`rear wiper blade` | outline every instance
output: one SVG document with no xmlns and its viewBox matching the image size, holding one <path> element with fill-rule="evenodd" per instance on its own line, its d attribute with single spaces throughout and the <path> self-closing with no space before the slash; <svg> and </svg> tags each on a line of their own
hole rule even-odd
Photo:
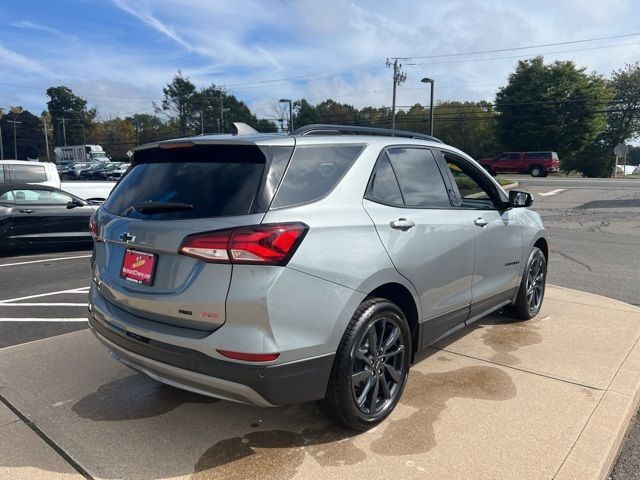
<svg viewBox="0 0 640 480">
<path fill-rule="evenodd" d="M 127 208 L 123 213 L 126 216 L 131 210 L 136 210 L 142 213 L 146 213 L 150 214 L 159 212 L 191 210 L 195 207 L 190 204 L 174 202 L 162 202 L 148 201 L 150 202 L 136 203 Z"/>
</svg>

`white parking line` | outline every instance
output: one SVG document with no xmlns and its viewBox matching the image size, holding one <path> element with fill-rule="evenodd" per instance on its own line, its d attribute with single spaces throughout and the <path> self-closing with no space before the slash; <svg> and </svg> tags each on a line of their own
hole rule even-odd
<svg viewBox="0 0 640 480">
<path fill-rule="evenodd" d="M 556 195 L 566 190 L 567 189 L 558 189 L 543 193 L 537 193 L 541 196 L 549 196 Z"/>
<path fill-rule="evenodd" d="M 87 306 L 87 303 L 10 303 L 0 302 L 0 307 L 20 307 L 47 306 Z"/>
<path fill-rule="evenodd" d="M 36 263 L 47 262 L 51 262 L 55 261 L 66 260 L 82 258 L 88 258 L 92 255 L 78 255 L 80 256 L 61 257 L 57 257 L 48 259 L 44 259 L 28 261 L 20 262 L 5 264 L 0 264 L 0 268 L 3 267 L 16 266 Z"/>
<path fill-rule="evenodd" d="M 0 322 L 87 322 L 87 318 L 83 317 L 79 318 L 0 318 Z"/>
<path fill-rule="evenodd" d="M 33 295 L 22 297 L 14 298 L 10 299 L 0 300 L 0 305 L 7 303 L 15 302 L 23 300 L 28 300 L 28 299 L 44 297 L 54 295 L 62 294 L 81 293 L 87 293 L 90 287 L 81 287 L 79 288 L 66 290 L 47 293 Z"/>
</svg>

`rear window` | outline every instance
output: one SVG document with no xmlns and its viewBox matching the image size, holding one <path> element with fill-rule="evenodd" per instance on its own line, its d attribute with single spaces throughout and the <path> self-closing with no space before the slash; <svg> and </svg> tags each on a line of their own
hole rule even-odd
<svg viewBox="0 0 640 480">
<path fill-rule="evenodd" d="M 46 182 L 47 180 L 45 169 L 43 165 L 32 165 L 10 164 L 9 163 L 8 168 L 11 173 L 12 181 L 16 183 L 23 183 Z"/>
<path fill-rule="evenodd" d="M 169 149 L 156 148 L 137 151 L 134 156 L 133 166 L 117 185 L 104 205 L 105 210 L 116 215 L 149 219 L 181 219 L 233 216 L 265 211 L 281 178 L 284 167 L 280 164 L 289 160 L 292 148 L 276 147 L 262 149 L 256 146 L 232 145 L 197 145 L 191 148 Z M 192 209 L 148 214 L 129 208 L 135 204 L 145 202 L 172 202 L 193 205 Z"/>
<path fill-rule="evenodd" d="M 278 208 L 306 203 L 317 200 L 330 192 L 350 167 L 363 149 L 363 145 L 323 145 L 319 146 L 301 146 L 296 148 L 294 154 L 281 185 L 272 204 L 272 208 Z"/>
</svg>

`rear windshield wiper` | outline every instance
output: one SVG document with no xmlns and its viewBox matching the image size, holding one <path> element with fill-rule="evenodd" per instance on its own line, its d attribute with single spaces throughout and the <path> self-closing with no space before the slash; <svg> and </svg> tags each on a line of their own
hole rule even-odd
<svg viewBox="0 0 640 480">
<path fill-rule="evenodd" d="M 195 207 L 190 204 L 175 202 L 162 202 L 150 201 L 146 202 L 133 204 L 122 212 L 122 216 L 127 216 L 133 209 L 141 213 L 151 214 L 156 213 L 163 212 L 187 210 L 191 210 Z"/>
</svg>

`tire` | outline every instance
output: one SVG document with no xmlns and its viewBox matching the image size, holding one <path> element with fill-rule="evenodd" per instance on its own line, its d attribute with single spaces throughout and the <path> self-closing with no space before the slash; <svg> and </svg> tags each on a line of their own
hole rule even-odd
<svg viewBox="0 0 640 480">
<path fill-rule="evenodd" d="M 371 298 L 364 301 L 355 312 L 344 334 L 337 351 L 323 404 L 329 415 L 349 428 L 360 431 L 370 429 L 384 420 L 396 406 L 403 392 L 408 374 L 412 350 L 410 330 L 404 314 L 394 303 L 382 298 Z"/>
<path fill-rule="evenodd" d="M 515 302 L 504 309 L 506 314 L 515 318 L 526 320 L 530 319 L 538 314 L 542 305 L 546 286 L 547 268 L 547 264 L 546 259 L 542 251 L 538 248 L 534 246 L 528 258 Z M 529 289 L 533 282 L 533 290 Z"/>
<path fill-rule="evenodd" d="M 531 176 L 535 177 L 539 177 L 542 176 L 543 172 L 543 171 L 542 167 L 538 166 L 533 166 L 530 168 L 530 172 Z"/>
</svg>

